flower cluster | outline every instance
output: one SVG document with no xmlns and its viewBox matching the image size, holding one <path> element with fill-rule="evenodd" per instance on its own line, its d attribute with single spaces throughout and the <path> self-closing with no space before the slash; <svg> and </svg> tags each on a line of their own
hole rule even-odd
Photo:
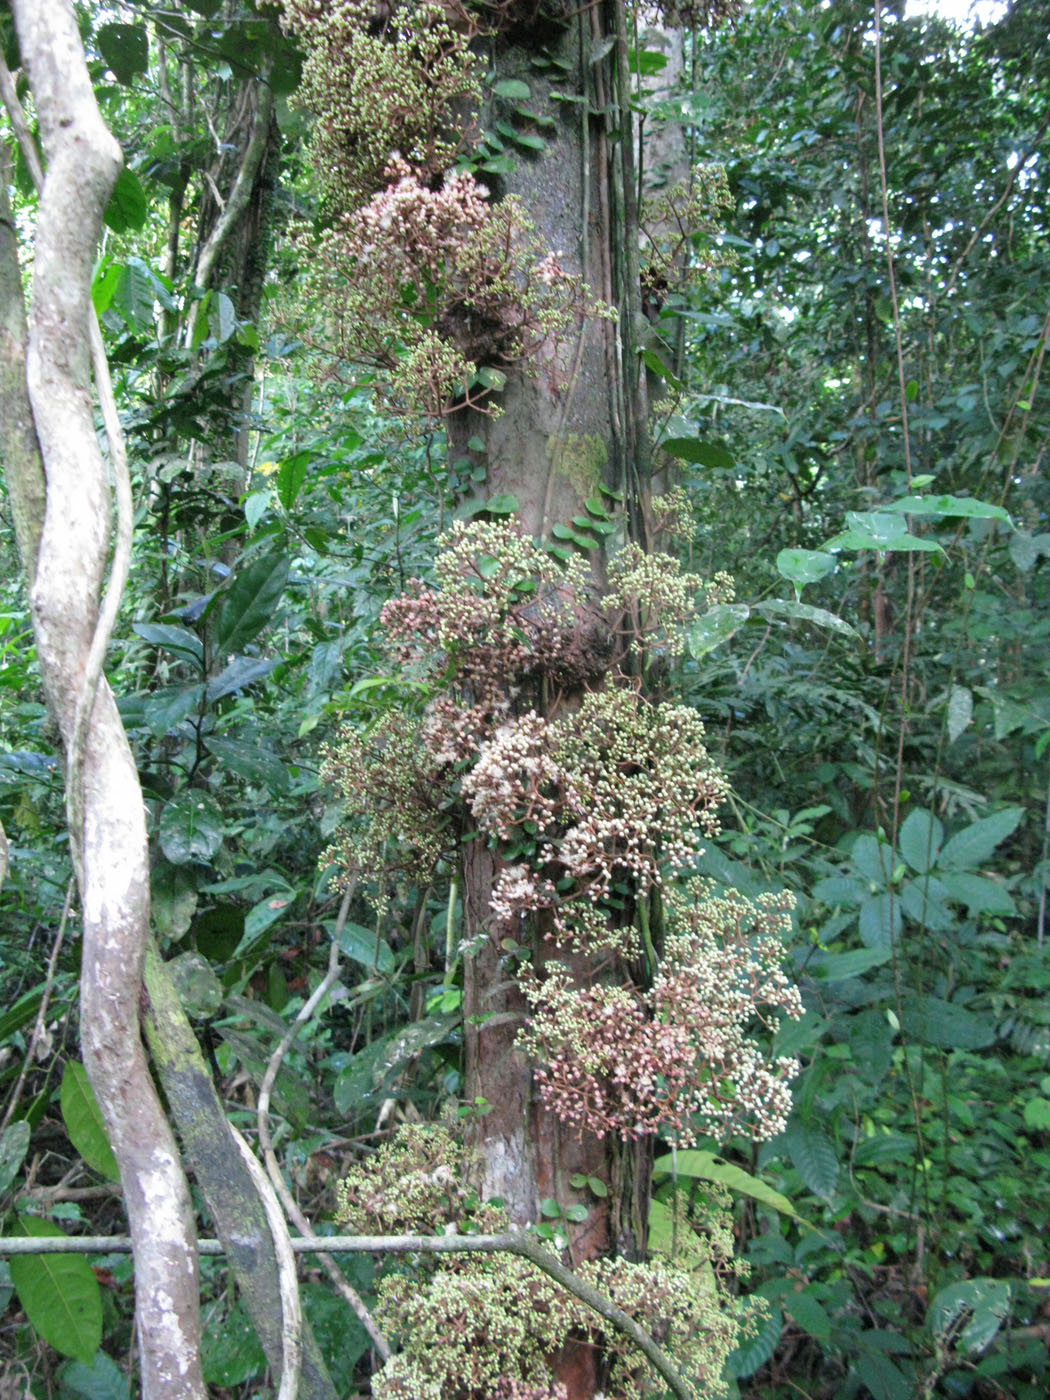
<svg viewBox="0 0 1050 1400">
<path fill-rule="evenodd" d="M 602 1347 L 611 1361 L 615 1395 L 631 1400 L 650 1395 L 656 1378 L 646 1358 L 616 1329 L 559 1286 L 527 1259 L 511 1254 L 464 1253 L 452 1255 L 421 1255 L 413 1273 L 390 1272 L 378 1285 L 377 1320 L 400 1349 L 371 1381 L 376 1400 L 566 1400 L 565 1387 L 553 1381 L 552 1364 L 570 1334 Z M 726 1393 L 721 1379 L 725 1360 L 748 1329 L 747 1314 L 733 1302 L 725 1281 L 725 1224 L 714 1218 L 683 1242 L 681 1267 L 668 1262 L 633 1263 L 623 1259 L 593 1259 L 581 1265 L 580 1275 L 634 1318 L 672 1354 L 697 1396 L 718 1397 Z M 495 1204 L 477 1204 L 465 1184 L 475 1166 L 470 1152 L 444 1127 L 407 1125 L 364 1164 L 355 1168 L 341 1187 L 337 1218 L 352 1231 L 441 1233 L 451 1225 L 499 1232 L 508 1228 L 505 1212 Z"/>
<path fill-rule="evenodd" d="M 582 316 L 603 313 L 581 280 L 565 271 L 554 254 L 546 253 L 521 202 L 512 196 L 490 204 L 487 189 L 466 172 L 448 171 L 439 182 L 394 154 L 385 170 L 386 185 L 362 206 L 346 212 L 320 237 L 313 274 L 322 280 L 331 337 L 344 356 L 387 370 L 394 393 L 406 408 L 434 417 L 466 402 L 480 407 L 487 391 L 475 383 L 479 364 L 500 370 L 516 364 L 534 365 L 542 355 L 555 374 L 559 347 Z"/>
<path fill-rule="evenodd" d="M 771 1061 L 747 1029 L 757 1022 L 774 1031 L 780 1015 L 801 1015 L 800 995 L 783 974 L 781 937 L 791 905 L 790 895 L 752 902 L 733 890 L 721 898 L 705 897 L 688 904 L 671 899 L 672 928 L 659 972 L 648 991 L 598 984 L 580 989 L 560 963 L 549 964 L 542 979 L 527 970 L 522 982 L 533 1015 L 519 1043 L 537 1061 L 536 1084 L 544 1104 L 562 1120 L 585 1132 L 634 1138 L 662 1131 L 686 1146 L 701 1132 L 724 1137 L 743 1130 L 758 1141 L 782 1132 L 791 1105 L 788 1081 L 798 1073 L 798 1061 L 783 1057 Z"/>
<path fill-rule="evenodd" d="M 680 292 L 698 284 L 715 269 L 732 263 L 732 254 L 716 243 L 715 236 L 724 229 L 727 212 L 733 204 L 724 166 L 704 164 L 695 168 L 689 178 L 665 187 L 646 197 L 640 210 L 643 236 L 641 271 L 643 296 L 651 311 L 658 311 L 669 289 Z"/>
<path fill-rule="evenodd" d="M 481 60 L 469 46 L 481 30 L 465 5 L 394 0 L 379 7 L 371 0 L 281 0 L 285 23 L 305 46 L 306 58 L 298 100 L 315 115 L 312 139 L 314 165 L 324 182 L 331 207 L 343 210 L 359 207 L 386 184 L 385 173 L 392 156 L 398 151 L 426 181 L 435 179 L 452 165 L 474 133 L 461 117 L 481 102 Z"/>
</svg>

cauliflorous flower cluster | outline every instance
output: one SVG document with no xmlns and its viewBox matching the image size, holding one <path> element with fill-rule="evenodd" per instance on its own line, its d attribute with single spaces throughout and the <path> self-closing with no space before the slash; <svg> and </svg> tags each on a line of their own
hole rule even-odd
<svg viewBox="0 0 1050 1400">
<path fill-rule="evenodd" d="M 655 1376 L 646 1358 L 616 1329 L 551 1280 L 529 1260 L 509 1254 L 420 1255 L 413 1273 L 391 1272 L 378 1284 L 377 1320 L 400 1350 L 371 1381 L 377 1400 L 565 1400 L 565 1388 L 552 1379 L 552 1366 L 569 1333 L 602 1346 L 611 1363 L 612 1394 L 632 1400 L 653 1394 Z M 749 1314 L 731 1296 L 725 1281 L 725 1222 L 714 1218 L 700 1235 L 688 1230 L 681 1262 L 632 1263 L 624 1259 L 595 1259 L 581 1265 L 580 1276 L 619 1305 L 670 1352 L 698 1396 L 722 1397 L 724 1360 L 750 1328 Z M 353 1170 L 341 1187 L 337 1218 L 353 1231 L 444 1233 L 450 1228 L 506 1231 L 506 1213 L 495 1204 L 478 1204 L 464 1184 L 473 1168 L 472 1155 L 444 1126 L 404 1126 L 373 1158 Z"/>
<path fill-rule="evenodd" d="M 725 1137 L 741 1130 L 762 1141 L 783 1131 L 791 1105 L 788 1081 L 798 1073 L 798 1062 L 785 1056 L 771 1060 L 747 1030 L 757 1023 L 775 1031 L 779 1015 L 800 1016 L 800 996 L 781 971 L 781 938 L 792 902 L 790 894 L 753 903 L 733 890 L 720 899 L 708 895 L 690 905 L 671 899 L 671 928 L 658 974 L 648 990 L 600 984 L 579 988 L 561 963 L 548 964 L 542 979 L 527 969 L 522 982 L 533 1016 L 519 1043 L 537 1061 L 536 1084 L 544 1104 L 562 1120 L 582 1132 L 636 1138 L 662 1131 L 687 1146 L 701 1133 Z"/>
</svg>

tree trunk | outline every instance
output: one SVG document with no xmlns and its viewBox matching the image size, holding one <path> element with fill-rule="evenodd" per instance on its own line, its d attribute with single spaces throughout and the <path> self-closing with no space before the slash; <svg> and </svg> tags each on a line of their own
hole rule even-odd
<svg viewBox="0 0 1050 1400">
<path fill-rule="evenodd" d="M 574 341 L 559 348 L 557 360 L 510 372 L 497 418 L 464 409 L 449 417 L 450 461 L 466 456 L 487 467 L 486 493 L 513 495 L 519 503 L 519 518 L 526 533 L 549 539 L 552 525 L 567 524 L 605 484 L 624 494 L 625 516 L 615 540 L 643 519 L 647 460 L 647 406 L 634 339 L 641 315 L 631 142 L 618 140 L 623 10 L 615 4 L 579 11 L 558 35 L 544 34 L 545 51 L 561 63 L 552 77 L 537 76 L 535 39 L 527 35 L 496 53 L 497 78 L 524 80 L 532 93 L 527 106 L 558 123 L 538 160 L 519 159 L 505 189 L 522 200 L 543 242 L 571 275 L 582 276 L 593 294 L 617 308 L 617 320 L 584 316 Z M 651 1149 L 648 1143 L 624 1144 L 568 1128 L 533 1095 L 529 1060 L 514 1044 L 526 1008 L 518 983 L 506 966 L 500 942 L 507 936 L 530 943 L 535 967 L 549 957 L 541 929 L 501 928 L 489 909 L 501 862 L 480 840 L 465 846 L 463 880 L 464 940 L 477 949 L 466 962 L 464 1009 L 467 1101 L 485 1100 L 472 1132 L 483 1162 L 483 1194 L 504 1199 L 513 1222 L 537 1221 L 544 1197 L 565 1205 L 582 1197 L 569 1183 L 574 1174 L 598 1178 L 610 1191 L 604 1200 L 583 1193 L 588 1219 L 566 1227 L 573 1264 L 614 1251 L 636 1259 L 644 1254 Z M 569 1400 L 589 1400 L 601 1389 L 600 1358 L 595 1348 L 568 1343 L 557 1367 L 557 1379 L 567 1387 Z M 594 959 L 560 952 L 583 986 L 595 979 Z M 592 568 L 599 581 L 604 567 L 596 550 Z M 606 956 L 601 976 L 619 977 Z M 466 446 L 471 438 L 484 442 L 483 453 Z M 573 102 L 558 101 L 551 93 L 572 94 Z"/>
</svg>

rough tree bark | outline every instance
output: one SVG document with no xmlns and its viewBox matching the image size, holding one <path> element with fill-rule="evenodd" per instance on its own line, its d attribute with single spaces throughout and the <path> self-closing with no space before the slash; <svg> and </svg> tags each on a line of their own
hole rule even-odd
<svg viewBox="0 0 1050 1400">
<path fill-rule="evenodd" d="M 16 29 L 34 95 L 46 165 L 34 245 L 33 288 L 26 357 L 29 415 L 22 417 L 21 451 L 4 455 L 17 515 L 29 522 L 39 508 L 41 482 L 45 488 L 42 529 L 27 523 L 19 538 L 29 575 L 31 611 L 46 697 L 66 749 L 70 832 L 83 909 L 81 1032 L 83 1056 L 118 1164 L 135 1252 L 135 1281 L 143 1395 L 149 1400 L 204 1400 L 199 1360 L 198 1276 L 193 1215 L 177 1149 L 150 1077 L 139 1032 L 141 974 L 150 911 L 145 816 L 136 768 L 110 689 L 100 672 L 106 632 L 123 579 L 114 577 L 101 626 L 99 597 L 110 547 L 113 495 L 96 436 L 92 388 L 92 318 L 90 286 L 102 216 L 123 157 L 101 118 L 86 68 L 74 12 L 67 0 L 12 0 Z M 121 495 L 122 449 L 110 414 L 110 459 Z M 7 326 L 13 305 L 9 260 L 5 269 Z M 31 421 L 39 447 L 38 459 L 26 445 Z M 115 560 L 127 554 L 130 515 Z"/>
<path fill-rule="evenodd" d="M 532 91 L 528 106 L 557 123 L 542 155 L 534 161 L 520 159 L 505 188 L 522 199 L 543 241 L 570 274 L 582 276 L 594 295 L 616 308 L 617 320 L 584 317 L 575 343 L 561 349 L 561 365 L 511 370 L 496 418 L 466 410 L 449 417 L 450 459 L 472 455 L 486 466 L 488 492 L 514 494 L 526 533 L 548 538 L 553 524 L 567 524 L 605 484 L 623 494 L 626 529 L 642 538 L 648 485 L 648 406 L 637 341 L 642 319 L 633 141 L 620 139 L 627 116 L 627 24 L 622 0 L 567 9 L 566 22 L 556 28 L 545 20 L 542 33 L 522 29 L 497 40 L 497 78 L 524 80 Z M 541 1199 L 570 1200 L 573 1173 L 599 1178 L 609 1186 L 607 1198 L 591 1203 L 586 1222 L 568 1228 L 574 1264 L 612 1251 L 636 1260 L 644 1256 L 651 1146 L 594 1137 L 562 1124 L 533 1094 L 530 1063 L 514 1043 L 525 1008 L 520 988 L 504 967 L 502 937 L 524 938 L 523 930 L 497 928 L 489 904 L 501 863 L 480 841 L 464 849 L 464 937 L 475 950 L 466 965 L 464 1015 L 468 1103 L 483 1098 L 488 1106 L 474 1133 L 485 1167 L 484 1194 L 505 1199 L 512 1221 L 536 1221 Z M 595 1348 L 568 1343 L 557 1367 L 557 1379 L 566 1386 L 569 1400 L 590 1400 L 600 1390 L 600 1357 Z M 530 931 L 534 966 L 548 957 L 541 928 Z M 533 61 L 542 45 L 557 63 L 539 73 Z M 576 957 L 581 986 L 594 976 L 585 954 Z M 470 453 L 469 439 L 482 439 L 484 453 Z M 603 564 L 596 554 L 593 572 L 600 579 Z"/>
</svg>

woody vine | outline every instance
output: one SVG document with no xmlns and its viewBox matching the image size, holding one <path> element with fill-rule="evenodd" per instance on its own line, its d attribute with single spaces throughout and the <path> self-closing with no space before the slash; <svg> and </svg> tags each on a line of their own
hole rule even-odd
<svg viewBox="0 0 1050 1400">
<path fill-rule="evenodd" d="M 612 433 L 577 434 L 567 472 L 587 512 L 545 541 L 554 478 L 527 514 L 538 530 L 504 519 L 518 502 L 508 493 L 443 536 L 431 581 L 415 580 L 381 614 L 391 653 L 419 696 L 364 730 L 349 728 L 325 756 L 326 777 L 343 793 L 350 819 L 328 854 L 341 880 L 362 876 L 380 907 L 398 873 L 431 887 L 445 879 L 462 892 L 463 924 L 445 946 L 444 987 L 462 985 L 468 1100 L 502 1099 L 502 1125 L 454 1137 L 446 1129 L 408 1130 L 344 1185 L 343 1219 L 354 1228 L 490 1230 L 535 1219 L 542 1187 L 559 1203 L 569 1259 L 676 1354 L 696 1391 L 716 1395 L 745 1318 L 732 1299 L 732 1250 L 715 1206 L 689 1249 L 672 1262 L 646 1261 L 645 1207 L 654 1142 L 688 1145 L 700 1134 L 771 1137 L 784 1127 L 795 1061 L 770 1057 L 765 1041 L 800 1001 L 779 967 L 790 901 L 715 893 L 690 875 L 703 838 L 715 834 L 727 783 L 708 753 L 698 715 L 663 698 L 653 678 L 669 675 L 696 610 L 732 596 L 727 576 L 703 581 L 625 536 L 639 530 L 648 543 L 673 533 L 684 503 L 675 491 L 652 499 L 630 455 L 644 398 L 634 340 L 642 300 L 665 296 L 692 222 L 717 214 L 719 179 L 708 171 L 646 206 L 659 211 L 643 239 L 630 169 L 619 169 L 608 132 L 595 146 L 601 176 L 627 212 L 627 252 L 598 259 L 595 292 L 585 252 L 549 247 L 479 117 L 524 83 L 485 79 L 486 63 L 505 49 L 561 73 L 570 33 L 609 100 L 593 116 L 625 111 L 626 13 L 611 5 L 607 41 L 598 11 L 510 3 L 486 6 L 285 0 L 283 17 L 307 48 L 303 101 L 315 112 L 314 162 L 326 174 L 323 225 L 310 259 L 327 322 L 315 339 L 331 375 L 365 363 L 383 400 L 414 421 L 494 422 L 530 379 L 553 424 L 568 418 L 600 359 L 635 381 L 611 406 Z M 378 1396 L 577 1400 L 601 1389 L 642 1397 L 657 1384 L 645 1360 L 556 1293 L 526 1260 L 473 1256 L 408 1283 L 395 1273 L 382 1284 L 381 1321 L 403 1347 L 373 1384 Z M 567 129 L 545 111 L 519 108 L 509 130 L 519 159 L 543 161 L 545 143 Z M 581 139 L 587 180 L 593 121 L 586 110 Z M 503 466 L 489 439 L 489 482 L 499 488 Z M 547 461 L 566 462 L 564 438 L 549 437 Z M 589 549 L 605 538 L 607 562 L 594 564 Z"/>
</svg>

